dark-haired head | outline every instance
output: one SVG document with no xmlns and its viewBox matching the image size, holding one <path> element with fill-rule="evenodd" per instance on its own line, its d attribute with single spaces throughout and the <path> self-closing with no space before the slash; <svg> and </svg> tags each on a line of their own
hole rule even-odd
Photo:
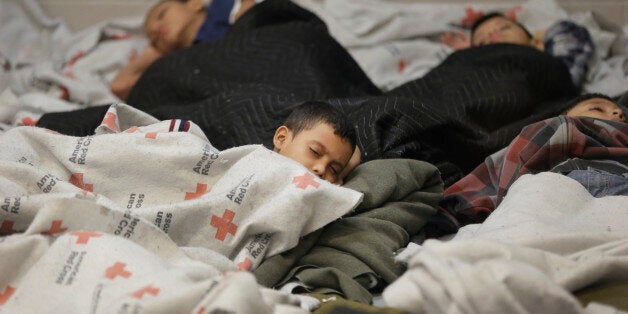
<svg viewBox="0 0 628 314">
<path fill-rule="evenodd" d="M 307 101 L 295 108 L 287 118 L 283 124 L 293 132 L 293 136 L 297 135 L 302 131 L 310 129 L 320 123 L 325 123 L 329 125 L 334 129 L 334 133 L 350 143 L 353 149 L 356 143 L 356 135 L 355 130 L 349 122 L 345 115 L 340 110 L 325 102 L 319 101 Z"/>
<path fill-rule="evenodd" d="M 587 93 L 579 96 L 571 100 L 565 105 L 567 109 L 562 114 L 565 115 L 575 117 L 590 117 L 621 122 L 628 122 L 623 108 L 607 95 L 599 93 Z"/>
<path fill-rule="evenodd" d="M 527 28 L 517 21 L 510 18 L 499 12 L 491 12 L 476 20 L 471 28 L 471 38 L 472 46 L 477 46 L 495 43 L 509 43 L 527 45 L 531 45 L 533 38 L 532 34 L 527 29 Z"/>
<path fill-rule="evenodd" d="M 316 101 L 309 101 L 296 107 L 288 117 L 282 126 L 276 129 L 273 139 L 274 151 L 282 155 L 301 163 L 313 173 L 323 179 L 336 184 L 342 184 L 344 177 L 360 162 L 359 150 L 356 149 L 356 135 L 355 131 L 341 111 L 327 103 Z"/>
</svg>

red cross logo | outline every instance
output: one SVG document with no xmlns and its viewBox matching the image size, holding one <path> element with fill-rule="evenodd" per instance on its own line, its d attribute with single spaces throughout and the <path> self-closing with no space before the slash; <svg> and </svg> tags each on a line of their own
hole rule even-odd
<svg viewBox="0 0 628 314">
<path fill-rule="evenodd" d="M 71 67 L 81 58 L 84 56 L 85 56 L 85 51 L 79 50 L 75 55 L 71 57 L 70 61 L 68 62 L 68 66 Z"/>
<path fill-rule="evenodd" d="M 132 126 L 132 127 L 126 130 L 125 132 L 128 133 L 133 133 L 139 130 L 140 129 L 136 126 Z"/>
<path fill-rule="evenodd" d="M 186 192 L 185 199 L 186 200 L 195 199 L 200 197 L 204 194 L 208 192 L 209 192 L 207 188 L 207 184 L 197 183 L 196 190 L 196 192 Z"/>
<path fill-rule="evenodd" d="M 93 192 L 93 184 L 88 184 L 84 183 L 84 174 L 82 173 L 73 173 L 69 180 L 70 183 L 84 190 L 88 191 Z"/>
<path fill-rule="evenodd" d="M 150 294 L 156 296 L 159 292 L 160 291 L 159 289 L 152 286 L 152 285 L 148 285 L 144 287 L 137 291 L 132 294 L 133 297 L 138 299 L 142 299 L 145 294 Z"/>
<path fill-rule="evenodd" d="M 465 11 L 466 12 L 466 16 L 461 20 L 461 24 L 464 26 L 472 26 L 475 22 L 476 21 L 483 16 L 484 16 L 484 13 L 480 10 L 476 11 L 471 7 L 467 7 Z"/>
<path fill-rule="evenodd" d="M 126 278 L 129 278 L 132 274 L 132 273 L 125 270 L 126 264 L 120 262 L 116 262 L 116 263 L 108 268 L 107 269 L 105 273 L 105 277 L 112 280 L 116 277 L 119 276 Z"/>
<path fill-rule="evenodd" d="M 246 271 L 250 270 L 252 266 L 252 262 L 249 258 L 245 258 L 244 261 L 241 262 L 237 264 L 240 270 Z"/>
<path fill-rule="evenodd" d="M 87 244 L 87 243 L 91 237 L 100 237 L 103 235 L 98 233 L 87 231 L 76 231 L 78 232 L 73 232 L 69 234 L 76 237 L 77 235 L 77 239 L 76 243 L 79 244 Z"/>
<path fill-rule="evenodd" d="M 520 6 L 516 6 L 506 12 L 505 15 L 509 18 L 513 20 L 517 20 L 517 13 L 522 10 L 522 7 Z"/>
<path fill-rule="evenodd" d="M 292 181 L 292 183 L 296 183 L 296 188 L 300 188 L 305 190 L 309 185 L 314 186 L 312 187 L 317 188 L 321 185 L 315 179 L 315 177 L 309 173 L 306 172 L 306 173 L 301 176 L 294 177 Z"/>
<path fill-rule="evenodd" d="M 13 229 L 14 223 L 16 222 L 8 220 L 4 220 L 1 226 L 0 227 L 0 234 L 6 234 L 4 235 L 12 234 L 18 232 L 18 231 Z"/>
<path fill-rule="evenodd" d="M 105 117 L 102 122 L 102 124 L 108 127 L 112 130 L 116 132 L 119 132 L 119 128 L 116 122 L 116 116 L 114 113 L 108 112 L 107 112 Z"/>
<path fill-rule="evenodd" d="M 30 117 L 26 117 L 21 120 L 23 125 L 28 126 L 35 126 L 37 122 L 38 121 L 34 120 Z"/>
<path fill-rule="evenodd" d="M 62 233 L 66 231 L 68 229 L 66 228 L 62 228 L 62 225 L 63 221 L 61 220 L 54 220 L 51 225 L 51 227 L 49 230 L 41 232 L 42 234 L 47 235 L 53 235 L 56 233 Z"/>
<path fill-rule="evenodd" d="M 59 96 L 60 98 L 65 100 L 69 100 L 70 96 L 69 90 L 64 86 L 59 86 L 59 87 L 61 90 L 61 95 Z"/>
<path fill-rule="evenodd" d="M 5 304 L 15 291 L 15 288 L 14 288 L 10 286 L 6 286 L 6 287 L 3 293 L 0 293 L 0 306 Z"/>
<path fill-rule="evenodd" d="M 406 64 L 404 60 L 402 59 L 400 59 L 398 63 L 398 68 L 397 70 L 398 74 L 402 74 L 405 70 L 406 68 Z"/>
<path fill-rule="evenodd" d="M 236 213 L 225 208 L 222 218 L 212 214 L 212 219 L 210 224 L 218 229 L 216 233 L 215 238 L 221 241 L 224 241 L 228 233 L 235 235 L 237 231 L 237 225 L 233 224 L 232 221 Z"/>
<path fill-rule="evenodd" d="M 154 139 L 156 139 L 157 135 L 157 132 L 149 132 L 145 134 L 145 138 Z"/>
</svg>

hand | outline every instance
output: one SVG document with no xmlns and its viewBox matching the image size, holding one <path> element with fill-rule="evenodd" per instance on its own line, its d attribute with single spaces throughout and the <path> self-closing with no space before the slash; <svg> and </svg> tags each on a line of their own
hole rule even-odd
<svg viewBox="0 0 628 314">
<path fill-rule="evenodd" d="M 133 56 L 130 59 L 128 64 L 121 68 L 116 76 L 111 83 L 109 87 L 113 94 L 122 100 L 125 100 L 135 83 L 147 68 L 155 61 L 163 55 L 163 54 L 150 44 L 139 55 Z"/>
<path fill-rule="evenodd" d="M 241 4 L 239 9 L 234 16 L 234 21 L 236 21 L 245 13 L 250 9 L 256 4 L 254 0 L 241 0 Z"/>
<path fill-rule="evenodd" d="M 471 40 L 469 36 L 461 31 L 457 30 L 454 32 L 447 32 L 441 35 L 440 39 L 442 44 L 449 46 L 455 50 L 459 50 L 464 49 L 471 47 Z"/>
</svg>

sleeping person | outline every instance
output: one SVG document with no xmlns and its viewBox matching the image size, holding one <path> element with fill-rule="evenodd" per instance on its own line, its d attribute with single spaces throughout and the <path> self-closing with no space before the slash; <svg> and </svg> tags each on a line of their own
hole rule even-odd
<svg viewBox="0 0 628 314">
<path fill-rule="evenodd" d="M 574 86 L 581 87 L 588 69 L 588 64 L 593 55 L 595 47 L 587 29 L 570 21 L 563 20 L 552 25 L 547 29 L 533 34 L 528 31 L 524 25 L 500 13 L 494 12 L 483 16 L 474 23 L 471 29 L 471 38 L 462 32 L 448 33 L 441 36 L 441 42 L 450 47 L 457 50 L 467 48 L 499 43 L 506 43 L 529 46 L 545 52 L 564 61 L 571 75 Z"/>
<path fill-rule="evenodd" d="M 309 101 L 300 105 L 293 110 L 282 125 L 278 127 L 273 138 L 274 151 L 299 162 L 319 177 L 332 183 L 341 185 L 347 174 L 360 163 L 360 151 L 356 144 L 356 132 L 342 112 L 327 103 L 318 101 Z"/>
<path fill-rule="evenodd" d="M 549 171 L 564 174 L 579 182 L 595 197 L 611 195 L 628 195 L 628 125 L 625 113 L 619 105 L 606 95 L 593 93 L 579 96 L 569 102 L 565 114 L 529 125 L 505 148 L 490 156 L 469 174 L 448 188 L 440 205 L 446 212 L 440 212 L 452 220 L 454 225 L 464 225 L 483 222 L 505 197 L 511 185 L 522 175 Z"/>
<path fill-rule="evenodd" d="M 144 29 L 150 43 L 141 54 L 131 59 L 129 63 L 122 68 L 110 84 L 110 90 L 118 97 L 123 100 L 127 97 L 134 84 L 149 66 L 160 57 L 176 50 L 189 47 L 196 43 L 213 41 L 224 37 L 229 27 L 241 16 L 259 1 L 251 0 L 213 0 L 206 8 L 202 0 L 163 0 L 150 9 L 145 20 Z"/>
<path fill-rule="evenodd" d="M 564 111 L 564 115 L 574 117 L 589 117 L 603 119 L 620 122 L 628 123 L 628 119 L 620 106 L 609 97 L 603 94 L 593 93 L 582 95 L 576 98 L 569 103 L 574 105 Z"/>
</svg>

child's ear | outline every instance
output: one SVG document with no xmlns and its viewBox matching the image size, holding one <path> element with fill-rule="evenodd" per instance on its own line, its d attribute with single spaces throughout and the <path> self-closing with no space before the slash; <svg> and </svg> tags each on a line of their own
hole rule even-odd
<svg viewBox="0 0 628 314">
<path fill-rule="evenodd" d="M 544 51 L 545 49 L 544 45 L 543 40 L 545 34 L 545 30 L 540 30 L 535 32 L 531 40 L 530 44 L 532 47 L 537 49 L 541 51 Z"/>
<path fill-rule="evenodd" d="M 192 10 L 196 12 L 196 11 L 200 11 L 204 10 L 203 1 L 204 0 L 187 0 L 186 5 Z M 213 0 L 216 1 L 221 1 L 219 0 Z"/>
<path fill-rule="evenodd" d="M 291 136 L 291 130 L 286 126 L 283 125 L 278 128 L 277 129 L 273 138 L 274 150 L 276 152 L 280 152 L 280 151 L 285 145 L 288 141 L 290 136 Z"/>
</svg>

